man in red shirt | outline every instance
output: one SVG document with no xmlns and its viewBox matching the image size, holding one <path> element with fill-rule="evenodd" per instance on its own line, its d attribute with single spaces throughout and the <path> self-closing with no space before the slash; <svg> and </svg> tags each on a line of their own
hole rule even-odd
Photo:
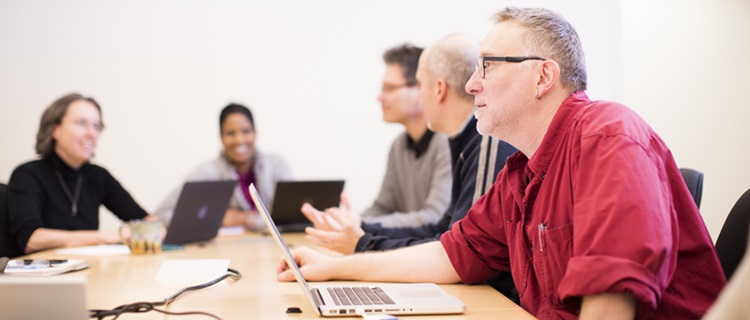
<svg viewBox="0 0 750 320">
<path fill-rule="evenodd" d="M 345 279 L 357 280 L 452 283 L 462 281 L 467 284 L 480 283 L 502 271 L 511 271 L 519 294 L 522 307 L 540 319 L 694 319 L 703 315 L 726 283 L 709 235 L 669 150 L 659 136 L 633 111 L 617 103 L 591 100 L 585 95 L 586 74 L 582 48 L 576 32 L 564 18 L 549 10 L 507 8 L 495 15 L 496 23 L 483 41 L 475 73 L 466 85 L 466 91 L 475 96 L 477 127 L 479 132 L 508 142 L 519 150 L 507 160 L 494 185 L 440 241 L 388 252 L 331 258 L 307 249 L 296 250 L 295 254 L 305 276 L 312 280 Z M 294 280 L 283 265 L 279 272 L 279 280 Z"/>
</svg>

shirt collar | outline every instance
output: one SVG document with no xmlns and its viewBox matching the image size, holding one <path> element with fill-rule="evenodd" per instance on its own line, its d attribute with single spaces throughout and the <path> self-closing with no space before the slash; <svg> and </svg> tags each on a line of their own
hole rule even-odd
<svg viewBox="0 0 750 320">
<path fill-rule="evenodd" d="M 466 122 L 460 131 L 450 136 L 449 137 L 449 143 L 458 143 L 463 140 L 465 140 L 469 137 L 473 137 L 476 134 L 478 134 L 476 127 L 476 119 L 472 116 L 468 118 Z"/>
<path fill-rule="evenodd" d="M 449 139 L 452 139 L 457 137 L 463 134 L 470 123 L 473 123 L 473 130 L 476 130 L 476 121 L 471 120 L 475 120 L 474 113 L 473 111 L 466 120 L 461 128 L 456 132 L 450 135 L 449 134 Z M 477 108 L 473 109 L 476 110 L 476 109 Z"/>
<path fill-rule="evenodd" d="M 544 176 L 555 153 L 560 139 L 565 135 L 579 110 L 592 102 L 583 91 L 576 91 L 565 99 L 558 109 L 549 126 L 540 145 L 532 157 L 528 162 L 528 168 L 532 171 L 534 175 L 542 177 Z"/>
<path fill-rule="evenodd" d="M 427 129 L 424 134 L 418 142 L 414 142 L 408 134 L 406 135 L 407 143 L 406 148 L 414 152 L 417 159 L 426 152 L 429 146 L 430 141 L 434 134 L 431 130 Z"/>
<path fill-rule="evenodd" d="M 48 154 L 44 155 L 43 158 L 51 164 L 54 169 L 60 170 L 64 174 L 71 174 L 79 172 L 90 164 L 87 160 L 78 170 L 74 169 L 67 165 L 57 153 L 54 150 Z"/>
</svg>

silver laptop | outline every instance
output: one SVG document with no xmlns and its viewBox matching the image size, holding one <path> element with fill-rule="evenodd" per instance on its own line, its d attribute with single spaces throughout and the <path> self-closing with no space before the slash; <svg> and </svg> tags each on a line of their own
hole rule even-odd
<svg viewBox="0 0 750 320">
<path fill-rule="evenodd" d="M 332 207 L 338 206 L 340 201 L 340 195 L 344 186 L 344 180 L 321 180 L 317 181 L 281 181 L 277 182 L 270 212 L 271 216 L 280 232 L 288 232 L 303 231 L 305 227 L 312 225 L 305 216 L 301 213 L 300 208 L 304 203 L 308 203 L 321 210 Z"/>
<path fill-rule="evenodd" d="M 5 319 L 31 320 L 40 319 L 81 320 L 88 319 L 85 295 L 85 278 L 81 276 L 37 277 L 2 275 L 0 279 L 0 318 Z"/>
<path fill-rule="evenodd" d="M 435 284 L 372 284 L 366 283 L 350 286 L 317 285 L 312 288 L 304 278 L 289 249 L 275 225 L 265 205 L 260 198 L 255 187 L 251 183 L 250 193 L 253 200 L 265 221 L 270 233 L 282 249 L 287 263 L 293 271 L 298 282 L 318 315 L 327 316 L 347 316 L 384 313 L 397 315 L 402 314 L 458 314 L 465 312 L 465 304 L 449 294 Z"/>
<path fill-rule="evenodd" d="M 235 187 L 237 183 L 236 181 L 198 181 L 185 183 L 181 192 L 165 237 L 163 243 L 168 245 L 173 244 L 182 244 L 207 241 L 216 237 Z"/>
</svg>

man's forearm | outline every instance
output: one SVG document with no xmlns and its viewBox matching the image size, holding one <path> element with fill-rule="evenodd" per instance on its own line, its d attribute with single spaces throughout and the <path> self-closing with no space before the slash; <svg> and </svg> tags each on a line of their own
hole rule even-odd
<svg viewBox="0 0 750 320">
<path fill-rule="evenodd" d="M 624 293 L 604 293 L 596 295 L 584 297 L 579 318 L 582 320 L 593 319 L 611 319 L 615 320 L 624 319 L 634 319 L 635 317 L 637 304 L 635 299 L 631 295 Z"/>
<path fill-rule="evenodd" d="M 420 282 L 453 283 L 459 282 L 460 278 L 455 271 L 441 243 L 435 241 L 419 245 L 390 251 L 358 254 L 342 257 L 335 266 L 335 278 L 345 280 L 380 281 L 405 282 Z"/>
<path fill-rule="evenodd" d="M 370 251 L 383 251 L 397 249 L 401 248 L 439 240 L 439 236 L 435 236 L 430 238 L 404 237 L 398 238 L 393 238 L 386 236 L 374 236 L 366 234 L 358 240 L 355 250 L 358 253 Z"/>
</svg>

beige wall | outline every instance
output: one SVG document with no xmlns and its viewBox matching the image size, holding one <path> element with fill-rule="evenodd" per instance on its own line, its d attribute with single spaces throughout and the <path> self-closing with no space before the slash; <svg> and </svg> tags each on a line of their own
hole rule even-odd
<svg viewBox="0 0 750 320">
<path fill-rule="evenodd" d="M 384 68 L 380 56 L 386 48 L 407 41 L 424 46 L 447 34 L 463 31 L 481 40 L 491 26 L 490 15 L 509 2 L 476 0 L 446 2 L 387 0 L 362 2 L 341 0 L 265 2 L 238 0 L 204 1 L 178 0 L 140 1 L 58 0 L 0 0 L 0 169 L 0 181 L 7 181 L 15 165 L 33 158 L 34 136 L 42 110 L 54 99 L 72 90 L 95 96 L 101 104 L 107 127 L 100 140 L 95 161 L 110 170 L 147 210 L 155 210 L 162 198 L 201 162 L 216 157 L 220 149 L 218 134 L 218 112 L 229 100 L 249 104 L 256 116 L 260 149 L 285 156 L 299 179 L 344 178 L 354 207 L 360 210 L 371 203 L 379 189 L 388 149 L 393 137 L 403 129 L 399 125 L 383 124 L 377 97 Z M 617 2 L 565 1 L 524 1 L 524 5 L 546 6 L 561 12 L 579 28 L 588 57 L 593 97 L 619 100 L 621 63 L 616 56 L 619 33 Z M 105 211 L 103 228 L 117 227 L 117 222 Z"/>
<path fill-rule="evenodd" d="M 701 211 L 713 238 L 717 237 L 726 216 L 734 203 L 750 185 L 750 88 L 750 1 L 744 0 L 622 0 L 624 83 L 624 102 L 645 118 L 660 134 L 671 148 L 679 166 L 697 169 L 705 174 L 704 190 Z"/>
</svg>

